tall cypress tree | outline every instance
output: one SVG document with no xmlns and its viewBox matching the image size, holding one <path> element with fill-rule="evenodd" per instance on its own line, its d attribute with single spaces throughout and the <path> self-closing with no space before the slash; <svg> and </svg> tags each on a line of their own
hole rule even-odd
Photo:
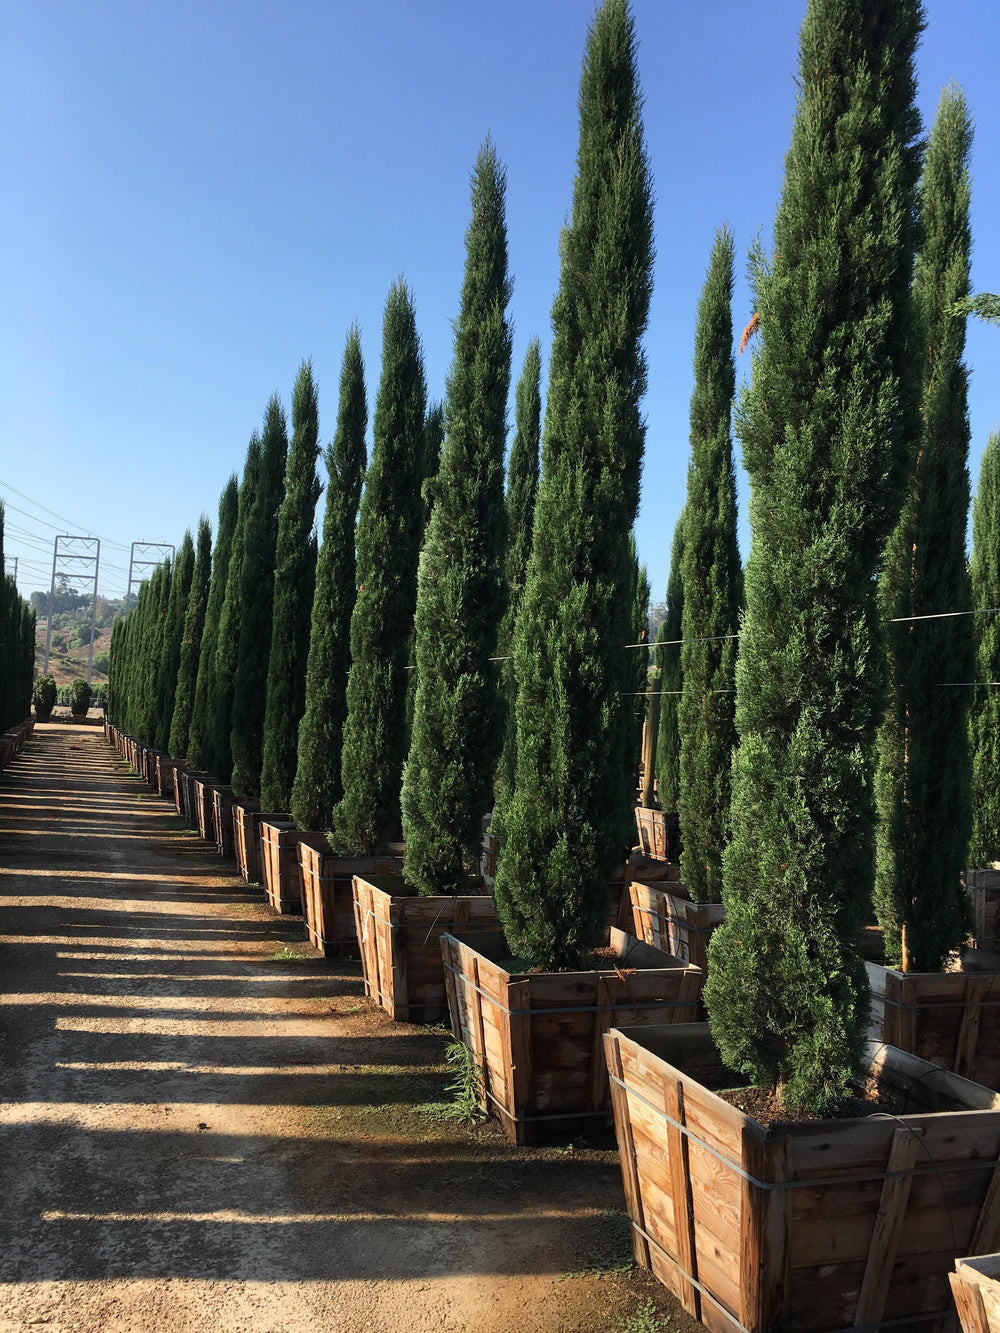
<svg viewBox="0 0 1000 1333">
<path fill-rule="evenodd" d="M 434 489 L 435 498 L 419 566 L 415 629 L 416 690 L 411 744 L 401 788 L 406 877 L 424 893 L 459 893 L 478 858 L 482 815 L 488 804 L 503 731 L 498 664 L 492 661 L 505 605 L 504 552 L 506 538 L 503 464 L 512 339 L 506 313 L 510 296 L 505 219 L 505 175 L 489 140 L 479 153 L 472 179 L 472 220 L 466 233 L 466 265 L 460 312 L 456 323 L 454 359 L 447 386 L 445 440 Z"/>
<path fill-rule="evenodd" d="M 293 435 L 289 453 L 284 498 L 279 512 L 274 581 L 274 603 L 271 645 L 268 667 L 262 767 L 260 780 L 261 802 L 265 809 L 282 810 L 289 808 L 296 771 L 299 726 L 304 710 L 310 624 L 315 583 L 315 547 L 311 535 L 321 486 L 316 475 L 319 429 L 317 396 L 310 362 L 303 363 L 293 391 L 292 421 Z"/>
<path fill-rule="evenodd" d="M 976 687 L 971 714 L 971 794 L 973 815 L 969 862 L 972 867 L 985 867 L 1000 859 L 1000 788 L 996 779 L 1000 771 L 1000 690 L 991 683 L 1000 680 L 1000 615 L 991 611 L 973 617 L 976 631 Z M 972 549 L 970 567 L 973 607 L 980 611 L 1000 607 L 1000 431 L 992 432 L 981 460 L 978 486 L 972 508 Z"/>
<path fill-rule="evenodd" d="M 540 390 L 541 352 L 539 339 L 533 338 L 529 342 L 515 394 L 515 432 L 507 469 L 506 507 L 508 536 L 505 566 L 508 604 L 498 639 L 497 653 L 504 656 L 509 652 L 531 551 L 535 502 L 539 478 L 539 453 L 541 422 L 541 394 Z"/>
<path fill-rule="evenodd" d="M 919 0 L 811 0 L 801 32 L 799 97 L 769 262 L 755 254 L 755 295 L 761 330 L 750 389 L 741 401 L 739 430 L 750 481 L 751 548 L 745 575 L 746 605 L 737 670 L 738 747 L 734 766 L 733 833 L 722 862 L 726 919 L 713 936 L 706 996 L 713 1032 L 726 1063 L 760 1084 L 783 1087 L 786 1103 L 826 1111 L 842 1097 L 863 1050 L 869 988 L 858 941 L 871 893 L 875 822 L 872 788 L 873 747 L 885 692 L 884 627 L 874 579 L 900 510 L 918 422 L 911 292 L 921 128 L 914 102 L 913 56 L 922 22 Z"/>
<path fill-rule="evenodd" d="M 173 752 L 185 755 L 192 769 L 210 770 L 214 765 L 213 753 L 216 688 L 215 666 L 217 646 L 238 509 L 239 483 L 234 473 L 227 483 L 220 497 L 218 522 L 215 545 L 212 557 L 212 571 L 199 650 L 193 710 L 185 749 Z"/>
<path fill-rule="evenodd" d="M 263 753 L 263 733 L 274 602 L 274 581 L 279 512 L 284 496 L 284 479 L 288 450 L 287 422 L 283 408 L 276 393 L 267 404 L 262 431 L 260 483 L 247 516 L 240 581 L 241 616 L 231 735 L 233 763 L 231 782 L 235 793 L 242 799 L 257 799 L 260 794 L 260 778 Z"/>
<path fill-rule="evenodd" d="M 349 333 L 343 359 L 336 435 L 325 456 L 328 476 L 322 544 L 318 556 L 306 676 L 305 710 L 299 728 L 297 767 L 290 809 L 300 829 L 323 830 L 329 825 L 331 813 L 341 794 L 341 755 L 344 720 L 346 716 L 351 617 L 356 597 L 355 528 L 366 460 L 367 407 L 359 329 L 355 325 Z"/>
<path fill-rule="evenodd" d="M 501 832 L 502 793 L 513 785 L 516 765 L 516 727 L 513 708 L 516 689 L 511 651 L 514 629 L 525 582 L 533 535 L 534 510 L 539 478 L 539 451 L 541 431 L 540 342 L 536 337 L 529 342 L 515 394 L 515 434 L 508 461 L 505 500 L 507 524 L 507 544 L 505 566 L 507 590 L 507 605 L 497 640 L 497 657 L 500 663 L 505 715 L 504 740 L 494 786 L 494 796 L 498 806 L 490 832 L 498 836 Z"/>
<path fill-rule="evenodd" d="M 683 572 L 684 538 L 684 513 L 683 509 L 675 526 L 672 543 L 670 568 L 666 590 L 666 614 L 657 632 L 655 660 L 659 673 L 661 705 L 656 761 L 657 786 L 660 809 L 672 813 L 678 811 L 680 783 L 680 736 L 679 713 L 683 679 L 682 653 L 684 593 Z"/>
<path fill-rule="evenodd" d="M 194 704 L 198 665 L 210 582 L 212 551 L 210 522 L 203 514 L 199 523 L 196 555 L 185 613 L 172 719 L 167 748 L 171 756 L 183 756 L 186 752 Z"/>
<path fill-rule="evenodd" d="M 261 485 L 262 463 L 262 446 L 260 436 L 254 431 L 249 445 L 239 492 L 236 521 L 234 529 L 216 645 L 214 676 L 214 708 L 212 754 L 212 769 L 221 780 L 228 781 L 232 773 L 233 758 L 231 737 L 236 674 L 238 669 L 242 610 L 241 582 L 245 555 L 246 533 L 250 515 Z"/>
<path fill-rule="evenodd" d="M 343 796 L 333 812 L 331 838 L 337 849 L 350 854 L 371 852 L 399 832 L 402 766 L 407 752 L 406 715 L 407 666 L 416 596 L 417 563 L 423 526 L 423 509 L 420 486 L 424 465 L 425 377 L 411 294 L 401 280 L 389 290 L 383 326 L 382 373 L 373 426 L 373 452 L 361 502 L 357 538 L 358 593 L 351 620 L 351 664 L 348 682 L 348 711 L 343 734 L 342 769 Z"/>
<path fill-rule="evenodd" d="M 173 715 L 187 604 L 194 570 L 195 553 L 191 533 L 187 529 L 177 554 L 164 627 L 163 644 L 159 670 L 156 728 L 154 744 L 157 749 L 167 751 Z"/>
<path fill-rule="evenodd" d="M 732 754 L 736 742 L 734 685 L 743 573 L 738 550 L 736 489 L 731 440 L 731 417 L 735 380 L 731 307 L 734 253 L 733 235 L 725 228 L 717 234 L 698 311 L 694 366 L 695 383 L 690 412 L 691 459 L 688 475 L 682 572 L 684 593 L 681 637 L 682 687 L 678 720 L 680 737 L 678 807 L 680 818 L 682 878 L 694 901 L 720 902 L 722 886 L 722 852 L 728 837 Z"/>
<path fill-rule="evenodd" d="M 968 901 L 960 881 L 971 829 L 968 717 L 975 665 L 974 628 L 970 617 L 922 619 L 971 610 L 971 590 L 964 546 L 969 503 L 968 454 L 968 374 L 964 365 L 965 319 L 951 308 L 969 292 L 969 158 L 972 130 L 964 98 L 955 88 L 945 89 L 929 141 L 920 192 L 923 234 L 914 277 L 914 293 L 922 342 L 922 430 L 904 510 L 888 545 L 881 587 L 882 603 L 889 624 L 890 700 L 880 732 L 876 790 L 879 818 L 874 902 L 889 957 L 921 971 L 936 970 L 964 938 L 970 925 Z M 901 935 L 905 927 L 908 957 L 903 954 Z"/>
<path fill-rule="evenodd" d="M 638 504 L 644 428 L 638 406 L 647 381 L 642 342 L 651 291 L 652 249 L 651 181 L 644 147 L 633 21 L 626 0 L 604 0 L 589 31 L 579 99 L 580 137 L 570 223 L 563 234 L 560 286 L 553 308 L 553 338 L 542 461 L 531 558 L 513 645 L 516 680 L 517 765 L 515 787 L 503 797 L 501 847 L 494 893 L 512 947 L 551 969 L 578 965 L 601 939 L 609 908 L 608 885 L 613 865 L 622 859 L 630 806 L 622 807 L 634 733 L 629 697 L 636 663 L 631 649 L 635 568 L 630 539 Z"/>
</svg>

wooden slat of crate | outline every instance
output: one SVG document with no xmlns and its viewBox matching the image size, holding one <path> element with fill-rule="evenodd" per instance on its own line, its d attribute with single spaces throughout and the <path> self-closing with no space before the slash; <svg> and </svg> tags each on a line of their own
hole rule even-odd
<svg viewBox="0 0 1000 1333">
<path fill-rule="evenodd" d="M 232 788 L 224 785 L 214 787 L 212 794 L 212 826 L 217 854 L 232 859 L 235 855 L 235 842 L 233 809 L 235 798 Z"/>
<path fill-rule="evenodd" d="M 655 1124 L 666 1084 L 681 1080 L 688 1137 L 688 1197 L 695 1224 L 697 1278 L 702 1286 L 700 1319 L 709 1327 L 732 1330 L 734 1317 L 751 1333 L 829 1330 L 932 1315 L 923 1327 L 944 1329 L 951 1308 L 946 1279 L 954 1254 L 941 1244 L 1000 1234 L 1000 1097 L 892 1048 L 869 1046 L 873 1072 L 882 1076 L 887 1096 L 909 1082 L 916 1100 L 938 1108 L 947 1087 L 960 1107 L 989 1105 L 990 1109 L 928 1110 L 880 1119 L 803 1123 L 766 1129 L 715 1097 L 719 1121 L 710 1153 L 702 1135 L 714 1094 L 668 1059 L 671 1028 L 611 1032 L 606 1039 L 609 1062 L 621 1077 L 615 1098 L 616 1116 L 629 1115 L 629 1129 L 618 1126 L 619 1142 L 633 1157 L 623 1165 L 630 1216 L 643 1230 L 653 1272 L 676 1291 L 684 1290 L 676 1228 L 662 1224 L 670 1209 L 661 1196 L 674 1188 L 676 1136 Z M 702 1070 L 720 1086 L 730 1081 L 712 1061 L 708 1027 L 702 1025 Z M 677 1028 L 679 1059 L 692 1050 L 698 1028 Z M 727 1225 L 712 1218 L 714 1196 L 726 1198 Z M 707 1165 L 698 1155 L 713 1159 L 714 1189 L 702 1185 Z M 731 1203 L 735 1187 L 740 1195 L 737 1245 Z M 691 1108 L 700 1099 L 703 1115 L 697 1131 L 692 1124 Z M 726 1147 L 742 1119 L 740 1151 Z M 741 1265 L 737 1286 L 730 1281 L 733 1262 Z M 826 1249 L 820 1219 L 825 1211 Z"/>
<path fill-rule="evenodd" d="M 354 875 L 354 901 L 355 923 L 365 977 L 366 993 L 397 1021 L 429 1023 L 448 1017 L 448 1001 L 440 940 L 446 932 L 463 936 L 469 932 L 500 936 L 500 927 L 493 898 L 486 893 L 432 896 L 402 894 L 402 876 L 388 874 L 371 879 Z"/>
<path fill-rule="evenodd" d="M 621 960 L 619 967 L 577 973 L 510 973 L 494 960 L 508 948 L 501 936 L 464 942 L 448 934 L 442 938 L 451 1013 L 458 1016 L 456 1033 L 484 1071 L 491 1110 L 496 1112 L 509 1136 L 519 1144 L 555 1132 L 573 1132 L 573 1121 L 607 1113 L 610 1101 L 601 1035 L 613 1021 L 674 1021 L 697 1012 L 702 981 L 701 971 L 657 952 L 619 931 L 612 931 L 611 942 Z"/>
<path fill-rule="evenodd" d="M 956 1259 L 955 1272 L 948 1275 L 964 1333 L 1000 1333 L 1000 1253 Z"/>
<path fill-rule="evenodd" d="M 198 828 L 198 797 L 195 787 L 196 780 L 205 779 L 212 779 L 212 775 L 204 771 L 193 772 L 188 770 L 182 770 L 179 775 L 181 796 L 181 805 L 180 812 L 190 826 Z"/>
<path fill-rule="evenodd" d="M 663 811 L 637 806 L 635 812 L 639 844 L 644 855 L 656 860 L 664 861 L 668 860 L 668 840 L 667 815 Z"/>
<path fill-rule="evenodd" d="M 356 873 L 365 876 L 402 873 L 402 858 L 387 856 L 367 856 L 345 857 L 335 855 L 325 841 L 312 844 L 304 839 L 296 845 L 302 884 L 302 910 L 308 936 L 312 944 L 327 956 L 356 955 L 358 951 L 353 895 L 353 878 Z"/>
<path fill-rule="evenodd" d="M 869 964 L 876 1012 L 882 1008 L 881 1038 L 945 1069 L 950 1069 L 993 1090 L 1000 1090 L 1000 973 L 957 972 L 937 973 L 903 973 Z"/>
<path fill-rule="evenodd" d="M 634 879 L 629 887 L 635 934 L 648 943 L 669 953 L 684 962 L 689 962 L 707 971 L 707 949 L 712 933 L 724 918 L 725 910 L 721 904 L 697 904 L 659 883 L 644 883 Z"/>
<path fill-rule="evenodd" d="M 185 766 L 185 761 L 178 760 L 166 755 L 158 755 L 156 759 L 156 788 L 162 797 L 173 796 L 176 770 Z"/>
</svg>

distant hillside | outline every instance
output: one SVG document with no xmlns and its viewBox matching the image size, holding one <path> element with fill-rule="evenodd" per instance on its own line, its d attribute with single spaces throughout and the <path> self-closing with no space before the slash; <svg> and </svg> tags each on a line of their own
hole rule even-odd
<svg viewBox="0 0 1000 1333">
<path fill-rule="evenodd" d="M 90 640 L 91 606 L 89 597 L 72 587 L 67 579 L 60 575 L 52 602 L 52 631 L 50 649 L 49 671 L 58 685 L 67 684 L 77 677 L 86 678 Z M 123 601 L 111 600 L 98 596 L 96 605 L 93 672 L 92 680 L 95 685 L 107 681 L 111 634 L 114 621 L 123 608 Z M 30 599 L 36 611 L 36 675 L 43 672 L 46 634 L 48 626 L 49 593 L 33 592 Z"/>
</svg>

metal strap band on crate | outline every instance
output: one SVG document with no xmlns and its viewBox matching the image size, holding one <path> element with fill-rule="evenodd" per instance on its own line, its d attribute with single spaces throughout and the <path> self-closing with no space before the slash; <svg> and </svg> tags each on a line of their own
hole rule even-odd
<svg viewBox="0 0 1000 1333">
<path fill-rule="evenodd" d="M 940 1008 L 967 1008 L 968 1001 L 964 998 L 948 1000 L 931 997 L 922 1002 L 890 1000 L 881 995 L 873 996 L 873 1002 L 898 1009 L 918 1011 L 932 1006 L 936 1010 Z M 996 999 L 989 999 L 977 1000 L 973 1002 L 975 1008 L 1000 1006 L 1000 996 Z M 963 975 L 969 976 L 984 975 L 968 973 Z"/>
<path fill-rule="evenodd" d="M 561 1014 L 630 1011 L 660 1005 L 676 1008 L 698 1008 L 700 1001 L 687 1001 L 655 999 L 635 1000 L 629 1003 L 582 1006 L 570 1006 L 559 1008 L 542 1007 L 522 1009 L 511 1009 L 503 1005 L 477 985 L 463 972 L 444 959 L 445 969 L 462 978 L 465 984 L 476 992 L 501 1012 L 509 1016 L 524 1016 L 531 1015 L 542 1017 Z"/>
<path fill-rule="evenodd" d="M 487 1089 L 485 1094 L 488 1099 L 493 1102 L 506 1118 L 516 1124 L 525 1124 L 542 1123 L 560 1120 L 576 1120 L 584 1118 L 599 1117 L 607 1119 L 610 1114 L 609 1109 L 581 1110 L 532 1115 L 517 1115 L 512 1112 L 491 1092 Z"/>
<path fill-rule="evenodd" d="M 697 1279 L 687 1272 L 668 1251 L 640 1225 L 634 1219 L 630 1219 L 632 1228 L 656 1249 L 657 1253 L 667 1260 L 682 1277 L 699 1291 L 702 1296 L 707 1297 L 738 1333 L 750 1332 L 724 1304 Z M 846 1326 L 829 1333 L 877 1333 L 881 1330 L 917 1323 L 927 1323 L 941 1319 L 951 1311 L 938 1310 L 929 1314 L 915 1314 L 871 1324 Z"/>
<path fill-rule="evenodd" d="M 662 1119 L 666 1121 L 744 1180 L 763 1191 L 784 1191 L 825 1187 L 843 1187 L 895 1178 L 939 1176 L 943 1170 L 949 1174 L 982 1171 L 996 1172 L 998 1164 L 996 1158 L 971 1161 L 930 1161 L 922 1164 L 925 1169 L 920 1170 L 916 1164 L 911 1168 L 865 1175 L 773 1182 L 763 1181 L 749 1174 L 739 1165 L 692 1132 L 688 1126 L 677 1121 L 662 1109 L 608 1070 L 610 1080 Z M 870 1119 L 884 1119 L 888 1122 L 899 1122 L 899 1117 L 876 1112 Z"/>
</svg>

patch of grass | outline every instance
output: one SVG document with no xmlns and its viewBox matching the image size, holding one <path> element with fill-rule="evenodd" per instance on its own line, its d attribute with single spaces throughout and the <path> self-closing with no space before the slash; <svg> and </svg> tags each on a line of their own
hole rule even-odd
<svg viewBox="0 0 1000 1333">
<path fill-rule="evenodd" d="M 424 1114 L 434 1119 L 453 1120 L 462 1125 L 475 1125 L 486 1119 L 484 1082 L 482 1069 L 466 1046 L 461 1042 L 450 1040 L 446 1048 L 445 1060 L 451 1071 L 451 1078 L 445 1089 L 450 1095 L 450 1101 L 428 1104 L 423 1108 Z"/>
</svg>

